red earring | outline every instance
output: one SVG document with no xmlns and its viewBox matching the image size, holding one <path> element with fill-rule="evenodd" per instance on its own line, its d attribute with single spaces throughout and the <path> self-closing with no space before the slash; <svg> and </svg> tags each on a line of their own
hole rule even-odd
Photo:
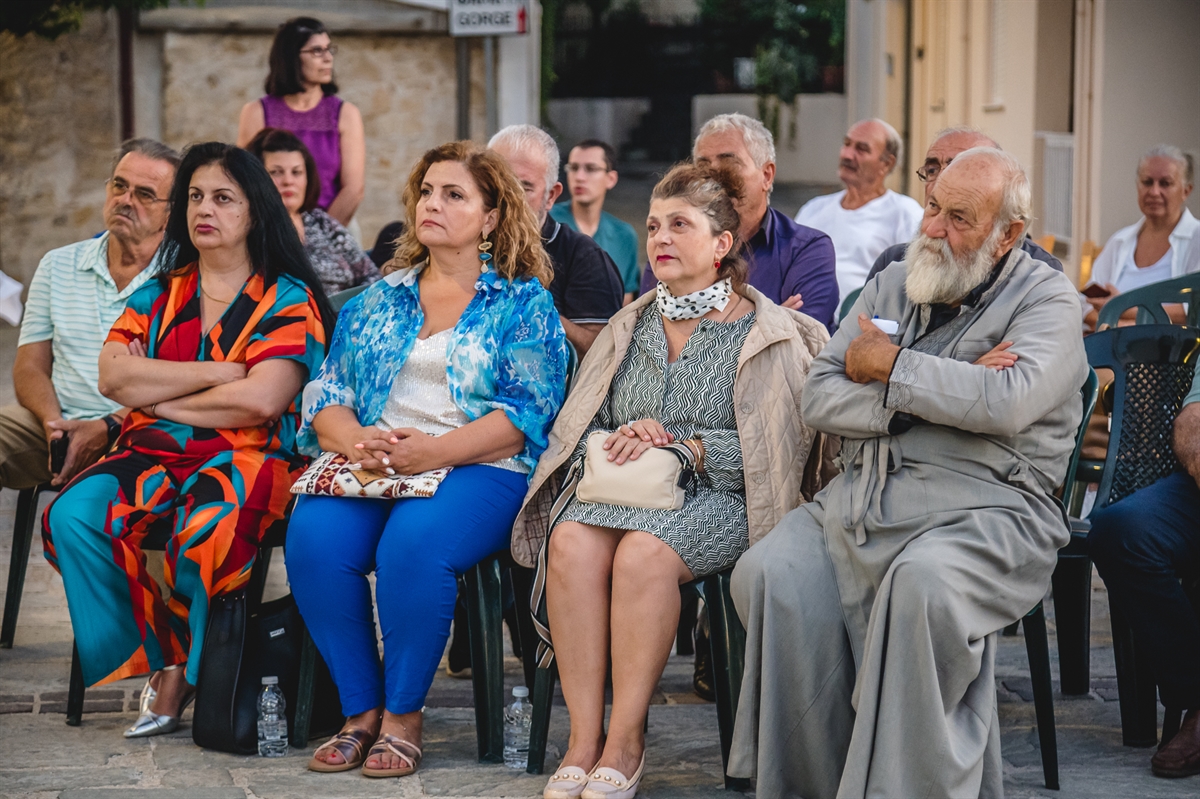
<svg viewBox="0 0 1200 799">
<path fill-rule="evenodd" d="M 721 264 L 719 260 L 715 260 L 714 263 L 714 269 L 719 270 L 721 266 Z"/>
</svg>

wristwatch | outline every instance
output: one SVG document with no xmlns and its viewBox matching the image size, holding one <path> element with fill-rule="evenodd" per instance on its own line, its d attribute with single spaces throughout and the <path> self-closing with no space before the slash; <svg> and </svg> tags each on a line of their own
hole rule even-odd
<svg viewBox="0 0 1200 799">
<path fill-rule="evenodd" d="M 102 418 L 107 426 L 108 445 L 111 447 L 119 437 L 123 421 L 114 415 L 110 414 Z"/>
</svg>

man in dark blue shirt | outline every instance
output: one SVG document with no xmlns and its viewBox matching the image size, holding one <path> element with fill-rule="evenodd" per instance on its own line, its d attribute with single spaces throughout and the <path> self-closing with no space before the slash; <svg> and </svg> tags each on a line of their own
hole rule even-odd
<svg viewBox="0 0 1200 799">
<path fill-rule="evenodd" d="M 735 204 L 741 219 L 739 235 L 745 246 L 750 267 L 748 282 L 780 305 L 803 312 L 829 327 L 833 324 L 839 294 L 836 279 L 836 263 L 832 242 L 825 233 L 795 223 L 786 215 L 768 206 L 776 170 L 773 137 L 761 122 L 741 114 L 723 114 L 709 120 L 700 131 L 692 148 L 695 163 L 726 166 L 737 172 L 743 181 L 743 197 Z M 656 281 L 648 265 L 643 274 L 641 289 L 643 293 L 655 288 Z"/>
</svg>

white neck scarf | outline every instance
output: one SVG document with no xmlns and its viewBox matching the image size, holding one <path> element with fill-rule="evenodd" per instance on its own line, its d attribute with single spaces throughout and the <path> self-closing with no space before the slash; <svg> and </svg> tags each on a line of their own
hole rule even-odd
<svg viewBox="0 0 1200 799">
<path fill-rule="evenodd" d="M 731 278 L 726 278 L 706 288 L 680 297 L 674 296 L 664 282 L 659 282 L 657 288 L 657 307 L 661 314 L 669 320 L 678 321 L 699 318 L 712 310 L 723 311 L 729 302 L 732 294 Z"/>
</svg>

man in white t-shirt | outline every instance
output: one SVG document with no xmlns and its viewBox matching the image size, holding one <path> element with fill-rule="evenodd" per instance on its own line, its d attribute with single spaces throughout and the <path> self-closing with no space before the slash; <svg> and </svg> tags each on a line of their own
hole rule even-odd
<svg viewBox="0 0 1200 799">
<path fill-rule="evenodd" d="M 884 181 L 900 161 L 902 144 L 900 136 L 892 126 L 880 119 L 866 119 L 852 125 L 844 138 L 839 159 L 838 177 L 846 188 L 840 192 L 815 198 L 804 205 L 795 218 L 795 222 L 825 232 L 833 241 L 837 264 L 837 278 L 841 299 L 863 286 L 874 260 L 888 247 L 911 240 L 919 227 L 923 213 L 922 206 L 910 197 L 893 192 L 885 187 Z"/>
</svg>

